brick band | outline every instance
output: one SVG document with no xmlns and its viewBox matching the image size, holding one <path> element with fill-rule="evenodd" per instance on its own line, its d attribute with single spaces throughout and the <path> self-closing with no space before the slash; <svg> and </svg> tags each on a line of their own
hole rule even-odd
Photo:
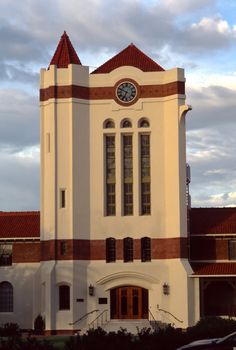
<svg viewBox="0 0 236 350">
<path fill-rule="evenodd" d="M 75 98 L 89 100 L 93 100 L 116 99 L 114 87 L 92 87 L 92 88 L 80 86 L 72 85 L 66 86 L 51 86 L 47 88 L 40 89 L 40 101 L 46 101 L 53 98 L 57 99 L 66 98 Z M 164 97 L 169 96 L 176 94 L 185 94 L 185 83 L 178 81 L 166 84 L 156 85 L 145 85 L 139 86 L 140 90 L 140 98 Z"/>
<path fill-rule="evenodd" d="M 30 262 L 36 262 L 54 260 L 106 260 L 106 240 L 51 240 L 47 241 L 44 241 L 32 243 L 13 243 L 13 255 L 12 259 L 13 263 Z M 170 238 L 168 239 L 151 239 L 151 255 L 152 259 L 163 259 L 188 258 L 187 238 Z M 133 259 L 141 260 L 141 239 L 133 239 Z M 123 260 L 123 240 L 117 238 L 116 243 L 116 260 Z"/>
</svg>

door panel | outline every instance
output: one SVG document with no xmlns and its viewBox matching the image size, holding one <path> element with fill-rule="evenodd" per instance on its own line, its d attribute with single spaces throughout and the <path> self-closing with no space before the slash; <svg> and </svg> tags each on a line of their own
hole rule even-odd
<svg viewBox="0 0 236 350">
<path fill-rule="evenodd" d="M 120 287 L 115 289 L 111 290 L 111 318 L 120 319 L 139 319 L 148 317 L 148 291 L 140 287 L 128 286 Z"/>
</svg>

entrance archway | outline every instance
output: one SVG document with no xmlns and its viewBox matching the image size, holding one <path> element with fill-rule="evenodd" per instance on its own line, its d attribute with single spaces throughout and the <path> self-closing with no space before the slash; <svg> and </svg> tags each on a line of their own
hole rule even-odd
<svg viewBox="0 0 236 350">
<path fill-rule="evenodd" d="M 148 318 L 148 290 L 140 287 L 134 286 L 124 286 L 115 288 L 110 291 L 111 309 L 111 319 L 144 319 Z"/>
</svg>

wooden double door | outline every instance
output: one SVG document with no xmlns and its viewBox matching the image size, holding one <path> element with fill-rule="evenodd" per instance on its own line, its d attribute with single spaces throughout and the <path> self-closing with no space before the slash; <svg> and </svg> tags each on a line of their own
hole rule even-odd
<svg viewBox="0 0 236 350">
<path fill-rule="evenodd" d="M 111 319 L 141 319 L 148 318 L 148 290 L 140 287 L 132 286 L 123 286 L 111 290 Z"/>
</svg>

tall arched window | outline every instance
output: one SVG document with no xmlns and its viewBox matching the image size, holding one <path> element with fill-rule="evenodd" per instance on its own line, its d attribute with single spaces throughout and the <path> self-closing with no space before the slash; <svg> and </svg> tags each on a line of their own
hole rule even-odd
<svg viewBox="0 0 236 350">
<path fill-rule="evenodd" d="M 70 308 L 70 287 L 67 285 L 62 285 L 60 286 L 59 287 L 59 310 L 69 310 Z"/>
<path fill-rule="evenodd" d="M 4 282 L 0 283 L 0 312 L 13 312 L 13 286 L 8 282 Z"/>
<path fill-rule="evenodd" d="M 116 241 L 115 239 L 110 237 L 106 239 L 106 262 L 115 262 L 116 260 Z"/>
<path fill-rule="evenodd" d="M 124 262 L 132 262 L 133 260 L 133 239 L 129 237 L 123 239 L 125 240 L 123 241 L 124 245 L 123 248 L 124 246 Z"/>
<path fill-rule="evenodd" d="M 151 261 L 151 239 L 148 237 L 144 237 L 142 238 L 141 239 L 141 260 L 142 262 Z"/>
</svg>

